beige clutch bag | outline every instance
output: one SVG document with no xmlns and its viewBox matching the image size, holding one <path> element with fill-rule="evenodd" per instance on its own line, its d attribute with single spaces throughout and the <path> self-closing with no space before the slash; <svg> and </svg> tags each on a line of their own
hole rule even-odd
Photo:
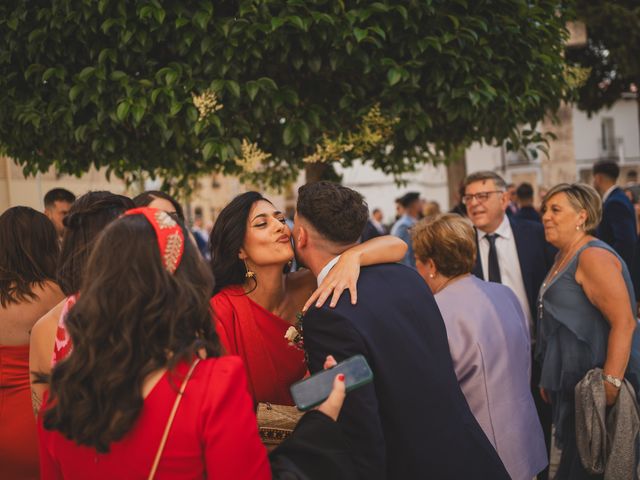
<svg viewBox="0 0 640 480">
<path fill-rule="evenodd" d="M 256 415 L 258 421 L 259 431 L 263 444 L 270 450 L 274 448 L 285 440 L 292 432 L 303 414 L 294 406 L 272 404 L 264 402 L 258 403 Z"/>
</svg>

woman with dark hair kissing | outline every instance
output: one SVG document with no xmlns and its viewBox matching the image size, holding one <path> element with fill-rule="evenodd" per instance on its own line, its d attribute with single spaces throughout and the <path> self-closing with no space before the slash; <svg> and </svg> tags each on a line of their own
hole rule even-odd
<svg viewBox="0 0 640 480">
<path fill-rule="evenodd" d="M 314 275 L 305 269 L 292 273 L 285 273 L 287 264 L 294 258 L 290 229 L 285 222 L 284 214 L 258 192 L 248 192 L 238 196 L 221 211 L 211 235 L 211 266 L 217 283 L 212 305 L 216 314 L 216 327 L 227 352 L 242 356 L 249 376 L 249 387 L 256 401 L 292 405 L 288 386 L 304 376 L 307 370 L 302 351 L 288 344 L 285 335 L 289 327 L 296 324 L 310 297 L 321 305 L 331 293 L 333 306 L 343 290 L 349 288 L 354 304 L 356 300 L 355 287 L 361 265 L 400 261 L 407 249 L 406 244 L 398 238 L 387 236 L 370 240 L 345 253 L 318 289 Z"/>
</svg>

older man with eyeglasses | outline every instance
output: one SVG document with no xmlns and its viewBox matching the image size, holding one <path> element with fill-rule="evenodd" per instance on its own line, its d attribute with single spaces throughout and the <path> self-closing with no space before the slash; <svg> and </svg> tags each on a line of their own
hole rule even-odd
<svg viewBox="0 0 640 480">
<path fill-rule="evenodd" d="M 505 180 L 493 171 L 482 171 L 471 174 L 465 179 L 463 200 L 468 216 L 475 226 L 478 252 L 474 274 L 481 279 L 501 283 L 511 288 L 517 297 L 528 320 L 532 341 L 535 341 L 536 299 L 541 285 L 554 260 L 555 249 L 545 241 L 543 226 L 534 222 L 510 218 L 505 214 L 510 200 L 507 193 Z M 548 445 L 550 440 L 551 414 L 549 406 L 542 401 L 538 392 L 539 366 L 532 361 L 532 391 Z"/>
</svg>

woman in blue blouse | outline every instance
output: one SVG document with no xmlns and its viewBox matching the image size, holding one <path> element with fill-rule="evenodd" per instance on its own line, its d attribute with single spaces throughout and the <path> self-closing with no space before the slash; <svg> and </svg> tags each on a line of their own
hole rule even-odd
<svg viewBox="0 0 640 480">
<path fill-rule="evenodd" d="M 546 240 L 559 249 L 556 260 L 540 290 L 537 348 L 537 356 L 542 363 L 541 392 L 544 399 L 552 404 L 554 424 L 556 428 L 556 440 L 563 452 L 557 474 L 558 479 L 584 479 L 601 478 L 587 473 L 581 463 L 576 445 L 574 387 L 591 368 L 602 367 L 607 405 L 614 405 L 619 393 L 620 382 L 624 377 L 630 381 L 637 393 L 640 385 L 640 330 L 636 330 L 635 299 L 627 266 L 610 246 L 592 236 L 602 216 L 602 203 L 594 188 L 584 184 L 559 184 L 547 193 L 542 208 Z"/>
</svg>

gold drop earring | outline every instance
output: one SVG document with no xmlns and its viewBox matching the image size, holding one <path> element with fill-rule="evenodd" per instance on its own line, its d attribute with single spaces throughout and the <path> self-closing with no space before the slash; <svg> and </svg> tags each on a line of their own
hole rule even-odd
<svg viewBox="0 0 640 480">
<path fill-rule="evenodd" d="M 254 271 L 253 271 L 249 268 L 247 263 L 245 259 L 244 261 L 243 259 L 246 271 L 245 276 L 246 279 L 250 279 L 255 278 L 256 275 Z"/>
</svg>

